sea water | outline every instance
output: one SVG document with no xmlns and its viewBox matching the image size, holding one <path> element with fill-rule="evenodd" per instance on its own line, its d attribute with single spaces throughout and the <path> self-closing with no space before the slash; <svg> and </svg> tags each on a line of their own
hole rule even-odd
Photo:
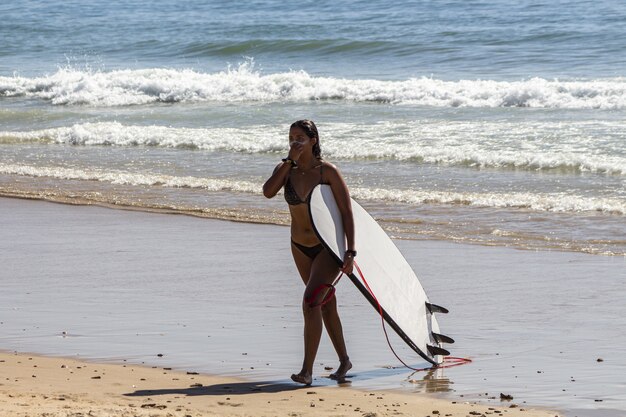
<svg viewBox="0 0 626 417">
<path fill-rule="evenodd" d="M 295 120 L 307 117 L 318 122 L 323 156 L 341 169 L 353 194 L 396 238 L 437 239 L 534 249 L 555 249 L 624 256 L 626 252 L 626 151 L 624 114 L 626 99 L 624 27 L 626 5 L 619 1 L 506 1 L 294 2 L 232 2 L 200 1 L 191 3 L 98 1 L 62 2 L 14 1 L 0 5 L 0 193 L 67 201 L 125 205 L 148 209 L 160 208 L 220 218 L 276 223 L 289 221 L 284 203 L 263 199 L 260 186 L 287 151 L 288 126 Z"/>
</svg>

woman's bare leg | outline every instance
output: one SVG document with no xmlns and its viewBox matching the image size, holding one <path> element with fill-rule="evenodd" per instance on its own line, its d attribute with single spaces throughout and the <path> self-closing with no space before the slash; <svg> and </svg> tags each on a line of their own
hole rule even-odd
<svg viewBox="0 0 626 417">
<path fill-rule="evenodd" d="M 303 302 L 304 328 L 304 342 L 305 352 L 302 370 L 299 374 L 291 376 L 295 381 L 310 385 L 312 378 L 312 369 L 319 345 L 324 321 L 321 306 L 310 306 L 321 302 L 324 298 L 327 291 L 318 291 L 321 286 L 332 283 L 338 274 L 339 269 L 334 260 L 327 251 L 323 250 L 312 262 L 310 275 L 306 285 Z M 333 296 L 334 308 L 329 309 L 329 334 L 339 355 L 347 359 L 347 355 L 336 308 L 336 303 Z"/>
<path fill-rule="evenodd" d="M 291 244 L 291 249 L 293 258 L 297 269 L 305 285 L 307 284 L 310 276 L 312 264 L 312 260 L 307 256 L 302 253 L 298 248 Z"/>
<path fill-rule="evenodd" d="M 306 287 L 307 283 L 308 285 L 310 275 L 311 273 L 312 261 L 309 257 L 305 255 L 296 247 L 292 244 L 291 246 L 293 258 L 299 273 Z M 302 371 L 298 374 L 294 374 L 290 377 L 293 381 L 309 385 L 312 381 L 312 374 L 310 373 L 307 374 Z M 306 340 L 305 345 L 306 347 Z"/>
<path fill-rule="evenodd" d="M 338 312 L 336 298 L 334 297 L 322 307 L 322 315 L 325 327 L 327 331 L 339 358 L 340 364 L 336 372 L 330 374 L 330 378 L 340 380 L 345 378 L 346 374 L 353 367 L 349 359 L 343 334 L 342 326 Z"/>
<path fill-rule="evenodd" d="M 305 350 L 305 357 L 302 370 L 299 374 L 292 375 L 292 380 L 309 385 L 312 381 L 312 367 L 320 341 L 322 321 L 326 329 L 340 360 L 340 365 L 337 371 L 332 374 L 330 378 L 343 379 L 352 365 L 349 360 L 343 334 L 342 327 L 337 310 L 337 304 L 334 296 L 328 303 L 321 307 L 309 307 L 308 303 L 303 302 L 303 312 L 305 320 L 304 340 Z M 304 296 L 306 300 L 323 284 L 331 283 L 339 273 L 339 269 L 330 255 L 324 250 L 313 261 L 292 245 L 292 253 L 298 270 L 306 287 Z M 324 298 L 326 292 L 322 291 L 317 297 L 318 302 Z M 309 286 L 310 278 L 315 274 L 314 283 Z M 323 264 L 312 267 L 314 262 Z M 320 259 L 323 254 L 324 258 Z"/>
</svg>

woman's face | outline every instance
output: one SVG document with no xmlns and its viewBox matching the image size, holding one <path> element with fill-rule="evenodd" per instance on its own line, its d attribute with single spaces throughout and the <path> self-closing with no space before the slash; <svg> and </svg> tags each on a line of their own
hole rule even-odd
<svg viewBox="0 0 626 417">
<path fill-rule="evenodd" d="M 311 149 L 316 141 L 308 137 L 304 130 L 298 127 L 294 127 L 290 129 L 289 136 L 289 146 L 292 147 L 294 143 L 298 143 L 302 145 Z"/>
</svg>

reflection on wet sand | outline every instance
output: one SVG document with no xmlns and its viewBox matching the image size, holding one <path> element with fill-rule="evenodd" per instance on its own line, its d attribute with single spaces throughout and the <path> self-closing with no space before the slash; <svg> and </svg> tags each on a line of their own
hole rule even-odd
<svg viewBox="0 0 626 417">
<path fill-rule="evenodd" d="M 444 375 L 444 369 L 440 368 L 434 368 L 427 370 L 425 376 L 422 371 L 417 371 L 408 376 L 406 380 L 411 383 L 415 387 L 414 391 L 422 393 L 443 393 L 452 391 L 450 385 L 452 383 L 449 378 Z"/>
</svg>

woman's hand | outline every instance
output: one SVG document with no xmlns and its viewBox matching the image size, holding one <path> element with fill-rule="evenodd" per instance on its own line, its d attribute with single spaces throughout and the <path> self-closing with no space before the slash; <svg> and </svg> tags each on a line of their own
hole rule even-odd
<svg viewBox="0 0 626 417">
<path fill-rule="evenodd" d="M 352 254 L 348 252 L 344 255 L 344 260 L 343 265 L 341 269 L 341 271 L 347 275 L 351 274 L 353 272 L 354 262 L 354 258 Z"/>
<path fill-rule="evenodd" d="M 294 141 L 290 143 L 290 149 L 288 154 L 288 158 L 292 160 L 297 161 L 303 152 L 304 148 L 304 147 L 303 143 L 296 141 Z"/>
</svg>

